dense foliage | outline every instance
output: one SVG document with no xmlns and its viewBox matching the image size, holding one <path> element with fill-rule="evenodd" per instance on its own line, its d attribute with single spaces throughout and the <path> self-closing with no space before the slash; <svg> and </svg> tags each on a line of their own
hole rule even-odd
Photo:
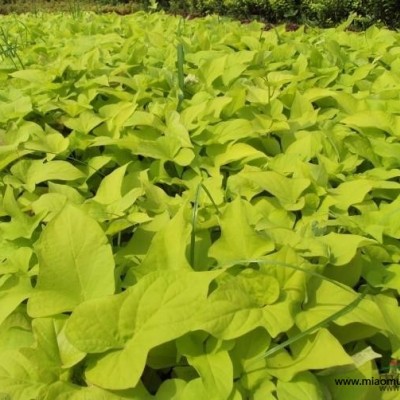
<svg viewBox="0 0 400 400">
<path fill-rule="evenodd" d="M 393 28 L 399 28 L 400 20 L 400 0 L 37 0 L 33 1 L 27 0 L 0 0 L 0 14 L 35 12 L 61 12 L 78 10 L 83 11 L 94 11 L 98 13 L 116 13 L 124 15 L 143 9 L 149 11 L 157 8 L 177 14 L 196 16 L 203 16 L 216 13 L 241 19 L 255 18 L 261 21 L 274 24 L 286 22 L 324 27 L 334 26 L 344 21 L 351 15 L 355 15 L 352 28 L 359 30 L 365 29 L 375 23 Z"/>
<path fill-rule="evenodd" d="M 335 29 L 286 32 L 284 26 L 265 31 L 259 22 L 245 25 L 215 17 L 190 21 L 157 13 L 122 17 L 90 14 L 38 15 L 1 17 L 0 58 L 0 395 L 15 400 L 224 399 L 334 400 L 395 399 L 396 392 L 380 392 L 378 386 L 336 386 L 336 377 L 374 377 L 400 355 L 400 310 L 398 306 L 400 283 L 400 135 L 400 33 L 372 27 L 362 34 L 346 32 L 346 25 Z"/>
<path fill-rule="evenodd" d="M 400 0 L 394 0 L 158 0 L 158 4 L 165 9 L 177 12 L 185 12 L 197 14 L 218 13 L 243 18 L 255 16 L 271 23 L 290 21 L 302 24 L 302 23 L 313 24 L 321 26 L 331 26 L 337 24 L 346 19 L 353 13 L 357 15 L 355 27 L 362 28 L 380 21 L 391 27 L 399 27 L 400 15 Z M 146 8 L 155 1 L 147 0 L 140 0 L 141 4 Z"/>
</svg>

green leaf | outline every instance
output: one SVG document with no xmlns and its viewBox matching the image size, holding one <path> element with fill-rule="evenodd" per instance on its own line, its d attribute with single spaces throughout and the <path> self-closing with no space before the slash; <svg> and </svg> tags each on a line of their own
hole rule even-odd
<svg viewBox="0 0 400 400">
<path fill-rule="evenodd" d="M 136 110 L 124 123 L 123 125 L 124 127 L 139 126 L 149 126 L 153 127 L 162 131 L 165 129 L 165 126 L 159 118 L 153 114 L 143 111 Z"/>
<path fill-rule="evenodd" d="M 243 51 L 234 52 L 228 55 L 226 61 L 225 69 L 222 78 L 224 85 L 227 86 L 231 84 L 234 80 L 239 78 L 248 67 L 255 55 L 257 51 L 245 51 L 241 50 Z"/>
<path fill-rule="evenodd" d="M 296 316 L 296 325 L 303 331 L 315 325 L 344 307 L 356 300 L 359 295 L 350 289 L 341 288 L 323 279 L 318 284 L 314 283 L 310 287 L 310 296 L 305 310 L 300 312 Z M 342 326 L 352 323 L 359 323 L 375 327 L 387 332 L 389 329 L 381 312 L 373 300 L 367 297 L 361 300 L 357 307 L 335 320 L 335 324 Z"/>
<path fill-rule="evenodd" d="M 102 180 L 97 190 L 96 195 L 93 200 L 98 202 L 102 204 L 110 204 L 121 199 L 121 195 L 122 185 L 126 170 L 129 164 L 124 165 L 115 169 L 108 175 Z"/>
<path fill-rule="evenodd" d="M 13 191 L 10 186 L 7 186 L 3 200 L 3 209 L 12 217 L 10 222 L 0 222 L 0 229 L 3 239 L 12 240 L 20 238 L 31 238 L 33 233 L 41 222 L 42 216 L 41 214 L 31 217 L 25 214 L 21 209 L 19 204 L 15 199 Z"/>
<path fill-rule="evenodd" d="M 46 71 L 39 69 L 25 69 L 23 70 L 14 72 L 10 74 L 10 76 L 33 83 L 41 84 L 42 85 L 46 83 L 50 83 L 54 78 L 54 76 L 53 76 Z"/>
<path fill-rule="evenodd" d="M 143 371 L 148 353 L 152 348 L 177 338 L 188 332 L 199 329 L 199 322 L 196 311 L 206 299 L 209 284 L 221 272 L 170 272 L 148 274 L 131 288 L 119 295 L 84 302 L 76 308 L 67 324 L 66 333 L 72 344 L 82 351 L 89 353 L 108 353 L 91 356 L 86 374 L 88 381 L 102 388 L 115 389 L 123 389 L 134 387 L 138 382 Z"/>
<path fill-rule="evenodd" d="M 0 326 L 6 318 L 20 305 L 22 301 L 26 300 L 32 293 L 32 288 L 29 276 L 28 275 L 19 273 L 20 274 L 14 274 L 8 278 L 4 284 L 0 285 L 0 302 L 1 306 L 0 311 Z"/>
<path fill-rule="evenodd" d="M 36 251 L 39 261 L 39 269 L 38 282 L 33 293 L 28 302 L 28 313 L 33 317 L 48 316 L 67 311 L 71 311 L 83 301 L 94 298 L 114 294 L 114 263 L 111 249 L 103 232 L 96 222 L 74 206 L 68 205 L 50 222 L 41 235 Z"/>
<path fill-rule="evenodd" d="M 368 180 L 361 180 L 348 181 L 340 184 L 337 188 L 328 190 L 328 192 L 333 198 L 335 202 L 335 207 L 346 210 L 352 205 L 360 203 L 364 200 L 366 194 L 372 190 L 372 185 Z"/>
<path fill-rule="evenodd" d="M 325 244 L 329 246 L 331 257 L 330 262 L 334 265 L 344 265 L 348 263 L 353 259 L 356 254 L 358 248 L 376 243 L 374 240 L 368 239 L 358 235 L 346 234 L 339 234 L 332 232 L 325 236 L 319 237 L 318 236 L 318 240 Z"/>
<path fill-rule="evenodd" d="M 85 176 L 81 171 L 70 163 L 65 161 L 61 161 L 57 160 L 45 162 L 37 160 L 31 161 L 25 160 L 20 163 L 13 166 L 11 170 L 13 174 L 19 178 L 26 184 L 29 191 L 33 191 L 36 185 L 42 182 L 53 180 L 73 181 L 81 178 Z"/>
<path fill-rule="evenodd" d="M 86 387 L 78 386 L 67 382 L 59 381 L 52 384 L 41 391 L 42 400 L 51 400 L 55 399 L 60 400 L 151 400 L 153 398 L 147 391 L 141 383 L 134 389 L 119 391 L 111 391 L 92 386 Z"/>
<path fill-rule="evenodd" d="M 337 339 L 326 329 L 321 329 L 314 335 L 302 341 L 299 352 L 293 357 L 284 351 L 272 356 L 266 360 L 267 366 L 267 371 L 272 375 L 283 381 L 291 381 L 298 373 L 307 371 L 310 369 L 323 369 L 336 366 L 353 364 L 353 360 L 345 351 Z M 324 353 L 324 357 L 320 356 Z"/>
<path fill-rule="evenodd" d="M 211 142 L 214 143 L 220 143 L 222 144 L 233 141 L 237 141 L 241 139 L 253 136 L 257 136 L 251 123 L 251 122 L 245 119 L 234 119 L 232 120 L 218 122 L 212 129 L 212 134 L 213 134 Z"/>
<path fill-rule="evenodd" d="M 324 393 L 321 388 L 319 383 L 312 373 L 308 372 L 302 372 L 297 375 L 294 379 L 289 382 L 278 381 L 277 386 L 277 393 L 279 400 L 319 400 L 324 398 Z"/>
<path fill-rule="evenodd" d="M 172 219 L 161 229 L 156 233 L 151 242 L 150 246 L 142 263 L 137 271 L 139 275 L 155 271 L 168 270 L 179 270 L 183 271 L 191 269 L 191 268 L 186 256 L 186 250 L 190 240 L 191 227 L 185 216 L 185 210 L 183 206 Z"/>
<path fill-rule="evenodd" d="M 333 400 L 373 400 L 381 398 L 381 392 L 379 386 L 371 385 L 337 385 L 337 379 L 369 379 L 378 378 L 375 368 L 371 362 L 368 362 L 363 365 L 357 367 L 359 368 L 344 369 L 341 372 L 341 369 L 335 370 L 327 376 L 318 376 L 318 380 L 328 389 L 331 394 Z"/>
<path fill-rule="evenodd" d="M 28 114 L 28 113 L 32 111 L 32 105 L 31 100 L 29 96 L 22 96 L 7 102 L 3 101 L 0 105 L 0 123 L 4 123 L 17 118 L 21 118 Z"/>
<path fill-rule="evenodd" d="M 42 195 L 39 199 L 32 203 L 32 209 L 35 214 L 42 214 L 46 216 L 43 219 L 44 222 L 47 222 L 56 216 L 66 204 L 68 200 L 66 196 L 62 194 L 56 193 L 47 193 Z"/>
<path fill-rule="evenodd" d="M 377 110 L 369 110 L 365 111 L 359 112 L 346 118 L 342 120 L 342 123 L 359 128 L 366 128 L 379 129 L 383 131 L 387 132 L 394 136 L 398 136 L 400 129 L 400 117 L 393 115 L 383 111 Z"/>
<path fill-rule="evenodd" d="M 42 318 L 34 320 L 32 326 L 36 342 L 34 347 L 30 347 L 22 348 L 18 351 L 10 351 L 2 354 L 0 358 L 0 385 L 1 389 L 14 398 L 29 399 L 36 399 L 44 388 L 53 382 L 57 381 L 61 372 L 59 355 L 57 341 L 57 334 L 64 322 L 63 319 Z"/>
<path fill-rule="evenodd" d="M 123 101 L 113 104 L 108 104 L 104 106 L 99 109 L 99 113 L 100 117 L 104 118 L 108 130 L 113 133 L 113 137 L 120 137 L 120 131 L 126 122 L 136 110 L 138 104 L 132 104 L 132 102 L 124 102 Z"/>
<path fill-rule="evenodd" d="M 266 329 L 271 336 L 275 337 L 280 333 L 290 329 L 294 322 L 293 313 L 293 302 L 287 295 L 282 295 L 280 299 L 273 304 L 265 305 L 265 298 L 261 299 L 263 304 L 261 304 L 260 298 L 254 295 L 254 287 L 247 292 L 240 279 L 230 279 L 211 294 L 207 303 L 201 311 L 202 329 L 210 333 L 219 339 L 230 340 L 241 336 L 259 327 Z M 267 295 L 267 300 L 275 297 L 277 293 L 273 291 Z M 263 281 L 262 273 L 260 274 L 259 283 Z"/>
<path fill-rule="evenodd" d="M 2 392 L 17 399 L 37 399 L 41 390 L 46 384 L 40 381 L 39 372 L 32 364 L 26 356 L 16 352 L 1 353 L 0 364 L 0 387 Z"/>
<path fill-rule="evenodd" d="M 78 132 L 85 134 L 87 134 L 97 126 L 105 120 L 101 118 L 92 111 L 87 110 L 82 112 L 78 117 L 74 118 L 65 118 L 64 121 L 65 126 Z"/>
<path fill-rule="evenodd" d="M 310 179 L 298 178 L 288 178 L 274 171 L 261 171 L 247 167 L 246 167 L 239 173 L 228 178 L 228 188 L 234 193 L 239 193 L 251 198 L 263 191 L 267 191 L 271 194 L 276 197 L 285 209 L 292 210 L 301 209 L 305 204 L 299 199 L 302 193 L 311 183 Z"/>
<path fill-rule="evenodd" d="M 223 347 L 215 346 L 215 340 L 211 339 L 205 342 L 194 335 L 189 336 L 187 335 L 177 341 L 178 351 L 187 358 L 189 364 L 193 366 L 201 378 L 204 385 L 204 389 L 208 398 L 217 399 L 228 398 L 233 388 L 233 366 L 228 351 Z"/>
<path fill-rule="evenodd" d="M 400 341 L 399 337 L 398 332 L 400 328 L 400 310 L 398 306 L 396 298 L 392 297 L 389 293 L 385 294 L 380 294 L 374 297 L 374 301 L 379 308 L 382 314 L 386 324 L 388 328 L 388 333 L 392 346 L 392 358 L 398 359 L 400 355 Z"/>
<path fill-rule="evenodd" d="M 200 69 L 199 76 L 204 80 L 205 86 L 211 86 L 214 81 L 219 77 L 223 75 L 225 67 L 227 60 L 227 55 L 221 55 L 223 56 L 210 58 L 201 64 Z"/>
<path fill-rule="evenodd" d="M 175 379 L 169 379 L 164 381 L 160 386 L 159 390 L 157 391 L 156 398 L 158 400 L 179 400 L 187 385 L 186 381 L 182 379 L 178 379 L 174 378 Z M 197 393 L 201 395 L 201 392 Z"/>
<path fill-rule="evenodd" d="M 279 283 L 276 278 L 259 272 L 252 269 L 246 269 L 239 274 L 236 278 L 238 282 L 243 288 L 244 291 L 250 295 L 254 300 L 258 306 L 263 307 L 267 305 L 275 303 L 279 299 L 280 293 Z"/>
<path fill-rule="evenodd" d="M 274 244 L 267 238 L 256 232 L 249 224 L 249 218 L 247 214 L 246 205 L 245 201 L 237 197 L 232 203 L 228 204 L 221 218 L 221 237 L 210 247 L 209 256 L 215 258 L 221 265 L 233 260 L 240 260 L 248 258 L 255 258 L 266 254 L 274 250 Z"/>
<path fill-rule="evenodd" d="M 311 126 L 315 124 L 317 120 L 318 111 L 314 110 L 313 105 L 303 96 L 298 92 L 296 92 L 291 108 L 289 123 L 294 131 L 295 130 L 303 129 Z"/>
<path fill-rule="evenodd" d="M 26 308 L 24 305 L 20 305 L 3 321 L 0 327 L 0 354 L 5 353 L 11 350 L 16 350 L 22 347 L 27 347 L 32 345 L 33 341 L 33 337 L 31 329 L 31 322 L 26 313 Z"/>
<path fill-rule="evenodd" d="M 236 161 L 244 161 L 242 162 L 251 161 L 257 159 L 266 159 L 266 155 L 253 147 L 247 144 L 243 143 L 233 143 L 233 144 L 222 146 L 209 146 L 207 152 L 213 160 L 215 166 L 219 167 Z"/>
<path fill-rule="evenodd" d="M 51 160 L 58 154 L 63 152 L 68 149 L 69 145 L 69 139 L 64 137 L 63 135 L 57 132 L 45 134 L 44 132 L 37 135 L 39 137 L 35 140 L 26 142 L 24 148 L 31 150 L 36 150 L 42 152 L 49 153 L 47 156 L 47 160 Z"/>
</svg>

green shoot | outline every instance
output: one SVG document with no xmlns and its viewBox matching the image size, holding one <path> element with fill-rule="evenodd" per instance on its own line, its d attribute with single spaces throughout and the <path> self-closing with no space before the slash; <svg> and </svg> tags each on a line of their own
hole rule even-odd
<svg viewBox="0 0 400 400">
<path fill-rule="evenodd" d="M 9 59 L 14 65 L 15 69 L 19 69 L 17 64 L 24 70 L 24 65 L 18 53 L 18 44 L 17 40 L 11 39 L 7 31 L 2 27 L 0 27 L 0 54 L 3 59 Z"/>
<path fill-rule="evenodd" d="M 195 243 L 196 227 L 199 201 L 200 197 L 201 190 L 202 188 L 212 203 L 218 215 L 222 215 L 217 205 L 214 200 L 209 191 L 204 184 L 200 182 L 196 190 L 195 199 L 193 208 L 192 219 L 192 230 L 191 234 L 190 255 L 190 263 L 193 268 L 195 264 Z"/>
</svg>

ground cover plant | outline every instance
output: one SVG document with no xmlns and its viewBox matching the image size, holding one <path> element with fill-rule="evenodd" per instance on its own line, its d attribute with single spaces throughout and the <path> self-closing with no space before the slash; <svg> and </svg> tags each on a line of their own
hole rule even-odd
<svg viewBox="0 0 400 400">
<path fill-rule="evenodd" d="M 139 2 L 129 1 L 124 2 L 116 1 L 78 0 L 0 0 L 0 14 L 6 15 L 11 14 L 32 13 L 36 14 L 41 12 L 50 13 L 54 13 L 65 12 L 74 14 L 85 11 L 90 11 L 98 13 L 116 13 L 122 15 L 133 13 L 144 7 Z"/>
<path fill-rule="evenodd" d="M 1 16 L 0 58 L 0 396 L 16 400 L 91 399 L 280 399 L 396 399 L 397 392 L 378 385 L 340 386 L 334 383 L 337 378 L 374 378 L 400 356 L 399 264 L 400 122 L 400 34 L 373 26 L 363 33 L 346 32 L 346 24 L 335 29 L 286 32 L 283 26 L 267 31 L 259 22 L 245 25 L 215 17 L 188 21 L 159 13 L 124 16 L 83 13 L 74 14 Z"/>
</svg>

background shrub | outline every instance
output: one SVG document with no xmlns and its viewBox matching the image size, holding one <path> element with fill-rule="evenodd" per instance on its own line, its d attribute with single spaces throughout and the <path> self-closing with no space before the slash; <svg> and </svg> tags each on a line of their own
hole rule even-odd
<svg viewBox="0 0 400 400">
<path fill-rule="evenodd" d="M 299 23 L 306 23 L 325 27 L 337 24 L 348 18 L 349 14 L 357 13 L 356 24 L 363 28 L 374 23 L 382 22 L 392 28 L 400 27 L 400 0 L 158 0 L 159 6 L 169 11 L 186 13 L 187 14 L 204 15 L 213 13 L 244 18 L 257 17 L 267 22 L 276 23 L 288 21 Z M 148 7 L 150 0 L 138 0 L 143 6 Z"/>
</svg>

